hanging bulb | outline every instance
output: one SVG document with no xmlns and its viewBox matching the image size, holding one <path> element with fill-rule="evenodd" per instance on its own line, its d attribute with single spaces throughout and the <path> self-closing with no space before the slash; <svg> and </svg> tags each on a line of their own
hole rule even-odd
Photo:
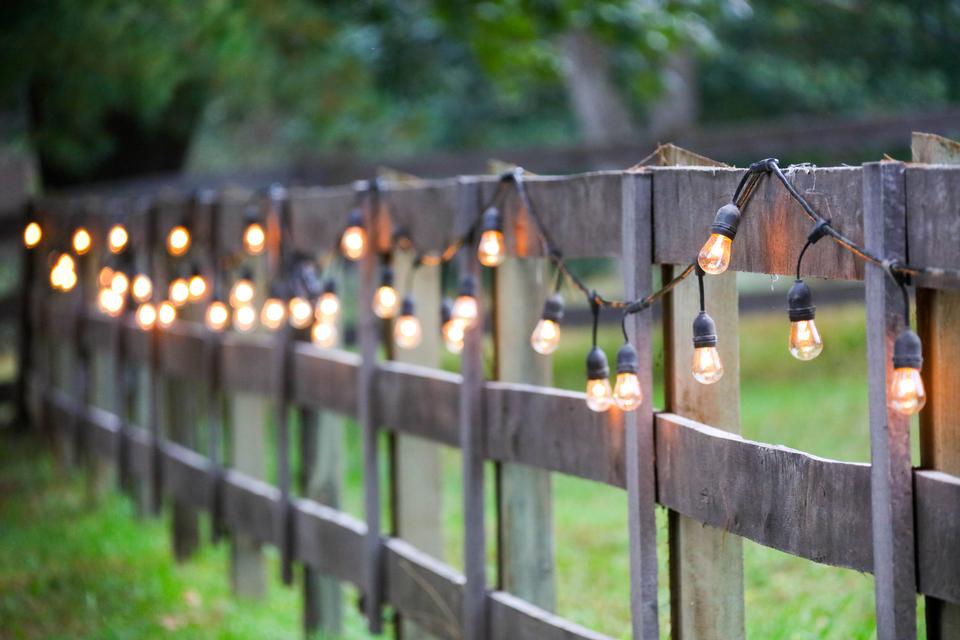
<svg viewBox="0 0 960 640">
<path fill-rule="evenodd" d="M 28 249 L 34 248 L 39 244 L 42 239 L 43 233 L 40 224 L 35 221 L 30 221 L 25 227 L 23 233 L 23 238 L 24 246 Z"/>
<path fill-rule="evenodd" d="M 98 273 L 98 283 L 101 288 L 106 287 L 110 287 L 114 276 L 114 270 L 109 266 L 103 266 Z"/>
<path fill-rule="evenodd" d="M 731 256 L 732 242 L 736 235 L 741 215 L 738 207 L 732 203 L 723 206 L 718 210 L 711 228 L 711 235 L 701 249 L 698 258 L 698 263 L 705 273 L 715 275 L 720 274 L 727 270 Z"/>
<path fill-rule="evenodd" d="M 260 319 L 262 325 L 271 330 L 276 330 L 280 328 L 286 319 L 287 308 L 283 301 L 277 297 L 271 297 L 266 300 L 261 310 Z"/>
<path fill-rule="evenodd" d="M 922 364 L 922 346 L 919 336 L 909 328 L 905 328 L 898 336 L 894 344 L 893 363 L 894 369 L 890 384 L 888 405 L 890 409 L 905 415 L 912 415 L 917 413 L 924 407 L 926 400 L 926 394 L 920 371 Z"/>
<path fill-rule="evenodd" d="M 188 252 L 191 242 L 190 232 L 185 225 L 177 225 L 170 230 L 167 237 L 167 249 L 169 254 L 173 256 L 182 256 Z"/>
<path fill-rule="evenodd" d="M 205 280 L 198 270 L 194 268 L 194 271 L 188 282 L 188 297 L 190 301 L 195 302 L 200 300 L 205 296 L 207 289 L 207 284 Z"/>
<path fill-rule="evenodd" d="M 506 257 L 506 251 L 499 211 L 494 207 L 490 207 L 483 214 L 481 225 L 481 236 L 478 244 L 477 253 L 479 262 L 485 267 L 496 267 L 502 264 Z"/>
<path fill-rule="evenodd" d="M 88 231 L 83 227 L 79 227 L 74 233 L 72 237 L 72 245 L 74 252 L 78 255 L 84 255 L 90 250 L 92 243 L 91 237 Z"/>
<path fill-rule="evenodd" d="M 613 393 L 609 380 L 609 368 L 605 353 L 595 345 L 587 355 L 587 370 L 586 403 L 589 409 L 596 412 L 604 412 L 610 409 L 614 403 Z"/>
<path fill-rule="evenodd" d="M 336 324 L 331 320 L 319 320 L 314 323 L 311 332 L 311 338 L 313 343 L 322 348 L 331 348 L 335 347 L 338 337 L 338 332 Z"/>
<path fill-rule="evenodd" d="M 397 346 L 404 349 L 411 349 L 416 348 L 420 344 L 422 337 L 422 330 L 421 325 L 415 314 L 415 307 L 413 298 L 408 295 L 403 298 L 400 314 L 394 326 L 394 336 Z"/>
<path fill-rule="evenodd" d="M 802 280 L 797 279 L 788 292 L 788 315 L 791 325 L 789 340 L 789 353 L 798 360 L 807 361 L 816 358 L 821 352 L 824 347 L 814 320 L 815 314 L 815 307 L 812 302 L 812 295 L 808 286 Z"/>
<path fill-rule="evenodd" d="M 335 281 L 331 279 L 327 279 L 324 284 L 323 292 L 317 302 L 315 314 L 317 320 L 326 320 L 335 321 L 339 314 L 340 308 L 340 301 L 337 294 Z"/>
<path fill-rule="evenodd" d="M 394 288 L 394 274 L 391 267 L 384 265 L 381 271 L 381 278 L 380 285 L 375 294 L 373 304 L 374 313 L 381 319 L 389 319 L 395 316 L 400 304 L 399 296 Z"/>
<path fill-rule="evenodd" d="M 104 313 L 112 317 L 117 317 L 122 313 L 124 306 L 124 297 L 111 288 L 104 288 L 99 291 L 98 298 L 98 307 Z"/>
<path fill-rule="evenodd" d="M 240 278 L 233 285 L 230 291 L 229 298 L 231 306 L 237 308 L 251 304 L 255 295 L 255 289 L 251 275 L 248 271 L 241 274 Z"/>
<path fill-rule="evenodd" d="M 108 233 L 108 248 L 111 253 L 117 254 L 122 252 L 127 246 L 129 238 L 128 233 L 122 225 L 118 224 L 112 226 Z"/>
<path fill-rule="evenodd" d="M 162 327 L 170 327 L 175 321 L 177 316 L 176 305 L 170 301 L 162 301 L 157 310 L 157 323 Z"/>
<path fill-rule="evenodd" d="M 243 234 L 243 245 L 245 250 L 249 255 L 253 256 L 261 254 L 264 250 L 266 245 L 266 234 L 264 228 L 260 222 L 253 220 L 247 224 Z"/>
<path fill-rule="evenodd" d="M 217 332 L 223 331 L 228 325 L 230 318 L 230 312 L 226 304 L 219 300 L 214 300 L 207 308 L 205 316 L 205 324 L 211 330 Z"/>
<path fill-rule="evenodd" d="M 241 332 L 247 332 L 251 330 L 255 327 L 257 315 L 255 310 L 252 305 L 246 305 L 235 308 L 233 315 L 233 327 Z"/>
<path fill-rule="evenodd" d="M 121 296 L 125 296 L 129 288 L 129 280 L 126 274 L 122 271 L 114 271 L 114 273 L 110 283 L 110 289 L 111 289 Z"/>
<path fill-rule="evenodd" d="M 75 270 L 75 263 L 72 257 L 68 254 L 64 253 L 59 256 L 51 269 L 50 276 L 50 282 L 53 289 L 65 292 L 72 290 L 77 282 L 77 278 Z"/>
<path fill-rule="evenodd" d="M 298 296 L 291 299 L 288 303 L 290 324 L 297 329 L 304 329 L 310 326 L 313 319 L 313 307 L 307 299 Z"/>
<path fill-rule="evenodd" d="M 444 298 L 441 304 L 441 332 L 446 348 L 450 353 L 457 354 L 461 353 L 464 346 L 465 333 L 463 321 L 453 317 L 453 308 L 454 304 L 452 300 L 448 298 Z"/>
<path fill-rule="evenodd" d="M 146 331 L 153 328 L 157 320 L 157 311 L 153 304 L 146 302 L 138 307 L 135 314 L 135 319 L 137 324 L 140 329 Z"/>
<path fill-rule="evenodd" d="M 341 251 L 346 258 L 352 261 L 356 261 L 362 258 L 366 250 L 367 241 L 366 232 L 363 225 L 363 216 L 359 209 L 354 209 L 351 213 L 349 218 L 347 227 L 342 234 L 340 243 Z"/>
<path fill-rule="evenodd" d="M 617 406 L 624 411 L 632 411 L 638 408 L 643 402 L 643 395 L 641 386 L 637 375 L 638 371 L 638 354 L 633 346 L 627 341 L 617 352 L 617 371 L 616 382 L 613 393 L 613 398 Z"/>
<path fill-rule="evenodd" d="M 452 315 L 453 319 L 458 320 L 463 324 L 463 330 L 471 329 L 477 322 L 479 318 L 479 310 L 476 296 L 477 282 L 472 276 L 468 275 L 461 280 L 458 295 L 454 302 L 452 310 Z"/>
<path fill-rule="evenodd" d="M 559 324 L 563 316 L 564 310 L 564 304 L 561 295 L 556 293 L 547 298 L 541 316 L 534 329 L 531 336 L 531 345 L 536 352 L 542 355 L 551 355 L 559 345 L 561 333 Z"/>
<path fill-rule="evenodd" d="M 694 378 L 702 384 L 712 384 L 720 380 L 723 374 L 723 368 L 718 351 L 716 347 L 717 341 L 715 322 L 704 311 L 700 311 L 693 324 L 693 339 L 694 347 L 692 371 Z"/>
<path fill-rule="evenodd" d="M 190 295 L 189 286 L 186 278 L 178 277 L 171 282 L 168 289 L 168 295 L 171 302 L 177 306 L 181 306 L 186 303 Z"/>
<path fill-rule="evenodd" d="M 151 279 L 146 274 L 139 274 L 134 277 L 131 287 L 132 296 L 135 301 L 140 303 L 148 301 L 152 297 L 153 288 Z"/>
</svg>

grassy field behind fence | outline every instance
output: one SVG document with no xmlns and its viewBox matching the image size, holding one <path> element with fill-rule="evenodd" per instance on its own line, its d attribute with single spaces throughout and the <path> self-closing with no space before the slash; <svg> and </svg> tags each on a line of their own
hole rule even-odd
<svg viewBox="0 0 960 640">
<path fill-rule="evenodd" d="M 85 503 L 82 477 L 58 477 L 37 441 L 0 440 L 0 638 L 299 638 L 299 590 L 286 590 L 274 579 L 268 600 L 260 605 L 238 602 L 228 595 L 228 547 L 206 547 L 194 561 L 175 567 L 169 554 L 168 521 L 137 520 L 129 502 L 112 493 L 94 507 Z M 869 461 L 864 310 L 858 305 L 819 309 L 817 320 L 827 346 L 819 359 L 805 364 L 793 360 L 786 351 L 787 320 L 782 313 L 745 316 L 740 324 L 743 433 L 747 438 L 793 447 L 821 456 L 857 461 Z M 629 637 L 628 560 L 625 492 L 583 480 L 555 476 L 555 520 L 560 614 L 618 638 Z M 745 542 L 747 634 L 749 638 L 873 638 L 872 578 L 852 571 L 825 567 Z M 458 567 L 462 541 L 458 452 L 452 449 L 444 451 L 445 560 Z M 566 329 L 560 353 L 555 358 L 557 386 L 576 389 L 583 387 L 583 362 L 589 339 L 587 329 Z M 360 431 L 347 427 L 345 510 L 362 515 Z M 668 637 L 669 618 L 665 513 L 660 509 L 661 606 L 662 636 Z M 346 638 L 367 638 L 352 594 L 349 598 Z M 612 357 L 619 343 L 617 330 L 602 331 L 602 345 Z M 276 558 L 270 554 L 270 575 L 279 576 Z M 657 405 L 662 405 L 662 388 L 656 388 Z M 663 355 L 657 353 L 658 378 Z"/>
</svg>

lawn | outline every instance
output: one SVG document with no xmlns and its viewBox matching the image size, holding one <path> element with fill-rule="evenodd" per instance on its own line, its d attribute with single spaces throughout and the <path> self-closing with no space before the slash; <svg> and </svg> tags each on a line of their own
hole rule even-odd
<svg viewBox="0 0 960 640">
<path fill-rule="evenodd" d="M 237 601 L 228 594 L 228 547 L 206 545 L 195 559 L 178 566 L 170 558 L 167 521 L 139 518 L 127 500 L 113 492 L 90 504 L 80 473 L 57 473 L 51 459 L 35 440 L 6 437 L 0 440 L 0 638 L 299 638 L 299 594 L 273 581 L 266 602 Z M 817 320 L 827 345 L 822 356 L 810 363 L 792 361 L 786 350 L 787 320 L 779 313 L 746 316 L 740 321 L 743 436 L 802 449 L 821 456 L 860 461 L 869 460 L 866 401 L 863 307 L 849 305 L 820 309 Z M 586 481 L 554 476 L 559 614 L 618 638 L 629 637 L 626 499 L 624 492 Z M 820 566 L 745 541 L 747 631 L 750 638 L 873 638 L 872 579 L 856 572 Z M 456 567 L 462 540 L 458 458 L 455 450 L 444 450 L 445 559 Z M 555 362 L 556 385 L 580 390 L 588 335 L 584 329 L 568 329 Z M 359 434 L 347 427 L 345 510 L 361 513 Z M 666 516 L 660 512 L 661 616 L 664 637 L 668 637 L 669 615 L 666 558 Z M 352 592 L 347 599 L 346 638 L 366 638 Z M 611 327 L 602 329 L 602 345 L 612 357 L 618 343 L 617 332 Z M 270 576 L 277 576 L 276 557 L 270 555 Z M 663 356 L 654 356 L 658 369 Z"/>
</svg>

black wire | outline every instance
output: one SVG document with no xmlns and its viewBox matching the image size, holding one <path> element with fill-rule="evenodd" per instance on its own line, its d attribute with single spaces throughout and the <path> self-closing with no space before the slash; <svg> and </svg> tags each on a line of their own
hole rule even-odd
<svg viewBox="0 0 960 640">
<path fill-rule="evenodd" d="M 705 312 L 705 302 L 704 281 L 704 277 L 705 273 L 698 265 L 696 269 L 696 273 L 698 281 L 699 297 L 699 302 L 700 312 Z"/>
<path fill-rule="evenodd" d="M 601 306 L 592 298 L 590 302 L 590 307 L 592 315 L 592 347 L 597 348 L 597 341 L 599 318 Z"/>
<path fill-rule="evenodd" d="M 799 254 L 796 266 L 796 279 L 799 280 L 801 279 L 801 266 L 804 255 L 808 248 L 812 245 L 814 241 L 808 238 L 801 251 Z"/>
</svg>

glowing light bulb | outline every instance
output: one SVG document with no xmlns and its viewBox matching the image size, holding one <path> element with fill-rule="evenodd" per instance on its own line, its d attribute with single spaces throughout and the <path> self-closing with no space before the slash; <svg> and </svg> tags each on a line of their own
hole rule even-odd
<svg viewBox="0 0 960 640">
<path fill-rule="evenodd" d="M 146 274 L 139 274 L 134 277 L 131 287 L 132 296 L 135 301 L 140 303 L 148 301 L 152 297 L 153 288 L 151 279 Z"/>
<path fill-rule="evenodd" d="M 122 225 L 116 224 L 108 231 L 108 248 L 110 252 L 115 254 L 120 253 L 126 248 L 129 238 L 128 233 Z"/>
<path fill-rule="evenodd" d="M 255 222 L 248 225 L 244 231 L 243 240 L 244 248 L 249 255 L 258 255 L 263 252 L 266 245 L 266 236 L 264 228 L 261 224 Z"/>
<path fill-rule="evenodd" d="M 139 328 L 145 331 L 153 328 L 157 319 L 157 311 L 153 304 L 147 302 L 140 305 L 137 309 L 135 315 L 136 322 Z"/>
<path fill-rule="evenodd" d="M 442 302 L 441 307 L 441 332 L 444 342 L 446 348 L 450 353 L 457 354 L 461 353 L 464 347 L 465 335 L 465 328 L 463 322 L 459 319 L 453 317 L 453 301 L 446 297 Z"/>
<path fill-rule="evenodd" d="M 115 271 L 110 283 L 110 288 L 120 296 L 124 296 L 127 292 L 129 288 L 129 280 L 125 273 L 121 271 Z"/>
<path fill-rule="evenodd" d="M 792 322 L 789 339 L 789 352 L 795 358 L 802 361 L 808 361 L 817 357 L 823 351 L 823 344 L 819 332 L 813 319 Z"/>
<path fill-rule="evenodd" d="M 270 298 L 265 301 L 261 311 L 260 320 L 262 325 L 271 330 L 277 330 L 285 321 L 287 312 L 286 305 L 278 298 Z"/>
<path fill-rule="evenodd" d="M 926 401 L 926 394 L 920 371 L 922 364 L 922 346 L 918 335 L 907 327 L 898 336 L 894 344 L 893 364 L 894 370 L 891 378 L 888 397 L 888 406 L 893 410 L 905 415 L 917 414 L 924 406 Z"/>
<path fill-rule="evenodd" d="M 350 215 L 347 227 L 342 234 L 340 246 L 342 254 L 349 260 L 356 261 L 362 258 L 366 252 L 367 238 L 363 223 L 362 215 L 359 210 L 354 210 Z"/>
<path fill-rule="evenodd" d="M 99 291 L 98 298 L 98 307 L 104 313 L 112 317 L 118 317 L 123 310 L 124 306 L 124 301 L 123 297 L 111 288 L 104 288 Z"/>
<path fill-rule="evenodd" d="M 223 331 L 228 325 L 230 318 L 230 312 L 226 304 L 219 300 L 215 300 L 208 306 L 205 316 L 205 324 L 211 330 L 217 332 Z"/>
<path fill-rule="evenodd" d="M 30 221 L 25 227 L 23 233 L 23 238 L 24 246 L 29 249 L 36 247 L 42 239 L 43 234 L 41 226 L 35 221 Z"/>
<path fill-rule="evenodd" d="M 162 301 L 157 310 L 157 323 L 162 327 L 169 327 L 174 323 L 177 317 L 177 312 L 175 304 L 170 301 Z"/>
<path fill-rule="evenodd" d="M 693 324 L 693 343 L 694 347 L 692 368 L 692 372 L 695 379 L 702 384 L 712 384 L 720 380 L 723 374 L 723 367 L 716 347 L 717 343 L 716 326 L 711 317 L 703 311 L 700 311 Z"/>
<path fill-rule="evenodd" d="M 65 292 L 72 290 L 77 283 L 77 276 L 75 270 L 75 263 L 72 257 L 64 253 L 59 256 L 52 268 L 50 274 L 50 282 L 53 289 Z"/>
<path fill-rule="evenodd" d="M 477 248 L 478 261 L 485 267 L 495 267 L 500 265 L 504 262 L 506 255 L 505 244 L 499 212 L 495 207 L 489 207 L 483 214 L 480 227 L 481 235 Z"/>
<path fill-rule="evenodd" d="M 533 349 L 542 355 L 550 355 L 558 348 L 561 334 L 559 323 L 563 316 L 564 306 L 563 301 L 559 294 L 553 294 L 546 301 L 540 318 L 531 335 L 531 344 Z"/>
<path fill-rule="evenodd" d="M 98 283 L 100 287 L 110 287 L 113 279 L 114 274 L 114 270 L 109 266 L 104 266 L 98 273 Z"/>
<path fill-rule="evenodd" d="M 422 339 L 422 331 L 421 324 L 415 314 L 415 308 L 413 299 L 409 296 L 405 296 L 402 303 L 401 312 L 394 326 L 394 339 L 398 347 L 405 349 L 412 349 L 418 347 Z"/>
<path fill-rule="evenodd" d="M 307 299 L 300 297 L 294 297 L 289 302 L 289 319 L 290 323 L 294 328 L 303 329 L 311 325 L 313 318 L 313 307 Z"/>
<path fill-rule="evenodd" d="M 395 316 L 400 305 L 400 299 L 396 291 L 393 286 L 394 282 L 394 275 L 392 270 L 388 265 L 382 269 L 380 286 L 375 293 L 373 303 L 373 309 L 375 314 L 382 319 L 389 319 Z"/>
<path fill-rule="evenodd" d="M 252 280 L 246 277 L 243 277 L 236 281 L 232 287 L 229 296 L 231 305 L 236 308 L 248 305 L 252 303 L 255 293 L 255 288 Z"/>
<path fill-rule="evenodd" d="M 616 381 L 613 392 L 613 397 L 616 404 L 622 411 L 632 411 L 638 408 L 643 402 L 643 392 L 637 375 L 638 369 L 638 356 L 634 347 L 627 342 L 617 352 L 617 372 Z"/>
<path fill-rule="evenodd" d="M 604 412 L 610 409 L 615 403 L 613 392 L 609 380 L 609 369 L 606 357 L 602 350 L 594 346 L 588 354 L 587 361 L 586 403 L 589 409 L 596 412 Z"/>
<path fill-rule="evenodd" d="M 336 344 L 338 337 L 338 331 L 335 323 L 331 321 L 318 321 L 314 323 L 311 332 L 311 338 L 313 343 L 322 348 L 333 348 Z"/>
<path fill-rule="evenodd" d="M 170 230 L 167 237 L 167 248 L 170 255 L 175 256 L 181 256 L 188 252 L 191 242 L 191 238 L 188 229 L 183 225 L 177 225 Z"/>
<path fill-rule="evenodd" d="M 324 290 L 317 302 L 315 315 L 317 320 L 335 320 L 339 314 L 340 310 L 340 301 L 336 291 L 336 286 L 334 280 L 327 280 L 324 286 Z"/>
<path fill-rule="evenodd" d="M 77 255 L 84 255 L 90 250 L 92 243 L 91 237 L 88 231 L 85 228 L 81 227 L 76 229 L 72 237 L 72 244 L 74 251 Z"/>
<path fill-rule="evenodd" d="M 200 300 L 205 296 L 207 289 L 207 285 L 203 276 L 198 273 L 194 273 L 188 281 L 188 288 L 189 300 L 195 302 Z"/>
<path fill-rule="evenodd" d="M 701 249 L 698 258 L 698 265 L 708 274 L 716 275 L 724 272 L 728 268 L 731 256 L 732 242 L 737 232 L 740 219 L 740 209 L 731 203 L 723 206 L 717 212 L 711 228 L 711 235 Z"/>
<path fill-rule="evenodd" d="M 238 331 L 247 332 L 254 328 L 256 321 L 256 312 L 252 305 L 244 305 L 236 308 L 233 317 L 233 325 Z"/>
<path fill-rule="evenodd" d="M 190 295 L 189 286 L 187 280 L 181 277 L 182 278 L 177 278 L 170 283 L 168 290 L 168 295 L 171 302 L 176 306 L 180 306 L 186 303 Z"/>
</svg>

